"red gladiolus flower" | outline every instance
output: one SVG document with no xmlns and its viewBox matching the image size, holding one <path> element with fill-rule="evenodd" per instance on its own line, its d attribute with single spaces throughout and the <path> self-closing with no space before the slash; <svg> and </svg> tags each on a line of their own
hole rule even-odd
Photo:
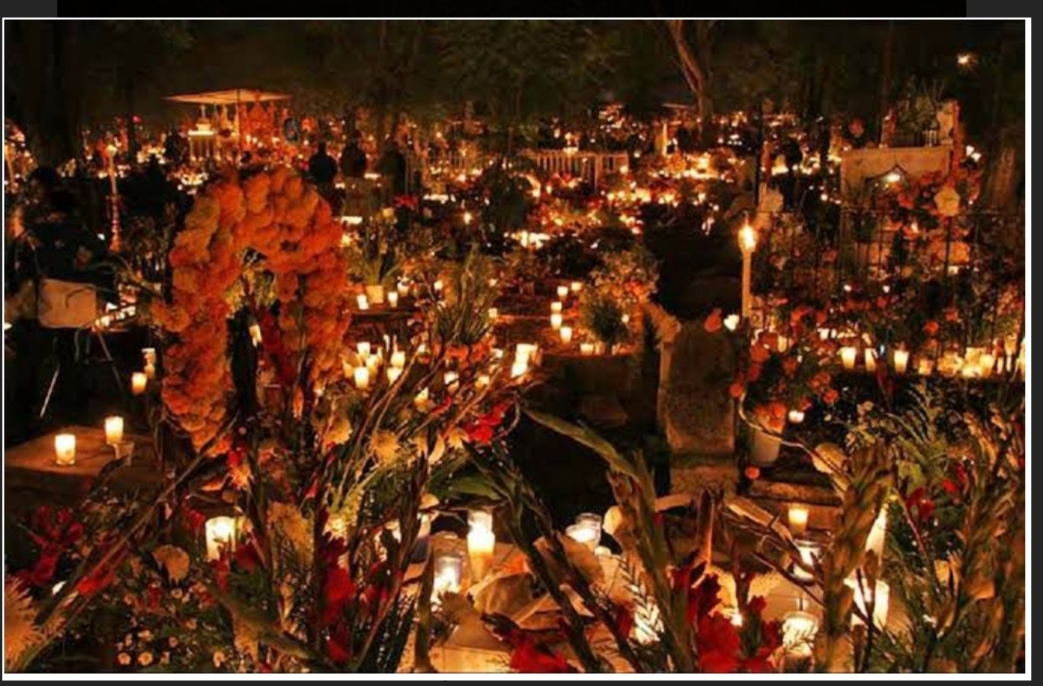
<svg viewBox="0 0 1043 686">
<path fill-rule="evenodd" d="M 351 660 L 352 654 L 352 649 L 349 631 L 345 623 L 340 622 L 327 639 L 326 650 L 328 656 L 334 663 L 345 663 Z"/>
<path fill-rule="evenodd" d="M 696 640 L 698 649 L 700 671 L 711 673 L 729 673 L 734 671 L 739 665 L 740 638 L 735 628 L 729 620 L 720 615 L 704 616 L 699 622 Z"/>
<path fill-rule="evenodd" d="M 509 666 L 511 670 L 520 673 L 570 673 L 574 671 L 568 664 L 564 657 L 539 646 L 531 636 L 518 632 L 512 632 L 514 647 Z"/>
<path fill-rule="evenodd" d="M 706 575 L 695 587 L 689 590 L 686 612 L 686 619 L 690 624 L 700 622 L 709 615 L 720 602 L 719 593 L 721 588 L 717 575 Z"/>
</svg>

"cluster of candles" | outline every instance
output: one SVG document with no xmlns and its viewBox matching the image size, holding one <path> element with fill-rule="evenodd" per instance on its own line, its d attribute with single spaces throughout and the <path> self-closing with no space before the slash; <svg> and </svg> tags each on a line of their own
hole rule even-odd
<svg viewBox="0 0 1043 686">
<path fill-rule="evenodd" d="M 529 343 L 519 343 L 516 347 L 514 360 L 511 370 L 511 378 L 519 378 L 525 375 L 528 371 L 531 365 L 536 364 L 539 350 L 537 344 Z"/>
<path fill-rule="evenodd" d="M 967 347 L 964 357 L 955 352 L 948 352 L 936 362 L 932 356 L 922 356 L 918 361 L 917 372 L 923 376 L 930 376 L 936 370 L 944 376 L 961 376 L 968 379 L 977 378 L 989 379 L 996 373 L 1002 373 L 1017 370 L 1023 377 L 1025 366 L 1025 347 L 1021 346 L 1021 355 L 1014 360 L 1015 346 L 1008 344 L 1005 349 L 1006 355 L 1000 356 L 979 347 Z M 851 345 L 840 347 L 839 352 L 843 368 L 848 371 L 855 370 L 858 359 L 858 347 Z M 892 354 L 893 368 L 896 373 L 903 374 L 908 372 L 910 360 L 910 352 L 903 348 L 895 348 Z M 874 348 L 865 348 L 863 352 L 865 370 L 871 373 L 875 372 L 880 357 Z"/>
<path fill-rule="evenodd" d="M 356 387 L 360 390 L 367 390 L 384 362 L 383 349 L 378 346 L 375 350 L 370 342 L 363 341 L 358 343 L 356 349 L 362 364 L 353 368 L 351 373 Z M 404 351 L 395 348 L 391 354 L 386 373 L 389 383 L 394 384 L 402 375 L 406 362 L 406 355 Z"/>
<path fill-rule="evenodd" d="M 63 467 L 76 465 L 77 436 L 72 433 L 60 433 L 55 436 L 54 446 L 55 456 L 55 465 Z M 124 421 L 123 416 L 114 416 L 105 417 L 104 424 L 105 443 L 116 450 L 118 458 L 123 447 L 124 431 Z"/>
</svg>

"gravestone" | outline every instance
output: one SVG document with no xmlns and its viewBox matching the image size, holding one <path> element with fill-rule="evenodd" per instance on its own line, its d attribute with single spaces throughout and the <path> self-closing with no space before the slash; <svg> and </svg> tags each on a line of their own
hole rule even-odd
<svg viewBox="0 0 1043 686">
<path fill-rule="evenodd" d="M 734 377 L 735 357 L 726 335 L 706 333 L 701 321 L 679 324 L 668 337 L 661 334 L 661 358 L 658 409 L 659 421 L 673 454 L 695 455 L 703 457 L 731 457 L 735 449 L 734 422 L 734 404 L 728 389 Z"/>
</svg>

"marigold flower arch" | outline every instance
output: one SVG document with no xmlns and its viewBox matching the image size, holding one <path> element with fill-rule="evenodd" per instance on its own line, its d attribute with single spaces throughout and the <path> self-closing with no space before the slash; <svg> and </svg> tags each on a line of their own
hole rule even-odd
<svg viewBox="0 0 1043 686">
<path fill-rule="evenodd" d="M 264 267 L 274 275 L 276 299 L 281 303 L 278 324 L 295 365 L 306 354 L 310 382 L 339 369 L 342 342 L 350 322 L 346 301 L 347 260 L 341 247 L 342 227 L 333 217 L 330 206 L 290 168 L 279 168 L 270 173 L 259 173 L 241 181 L 235 172 L 200 193 L 169 256 L 173 280 L 170 301 L 153 306 L 154 321 L 173 337 L 164 352 L 162 400 L 198 450 L 216 436 L 228 413 L 227 399 L 233 385 L 228 351 L 229 335 L 226 321 L 233 312 L 227 295 L 243 272 L 243 255 L 249 248 L 264 257 Z M 216 456 L 228 451 L 228 438 L 216 441 L 210 452 Z"/>
</svg>

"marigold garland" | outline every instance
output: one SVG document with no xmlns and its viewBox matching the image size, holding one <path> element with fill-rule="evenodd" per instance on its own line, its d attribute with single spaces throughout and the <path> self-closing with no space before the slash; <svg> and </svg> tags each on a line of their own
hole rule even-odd
<svg viewBox="0 0 1043 686">
<path fill-rule="evenodd" d="M 276 299 L 281 303 L 278 324 L 296 369 L 301 355 L 307 349 L 309 382 L 339 369 L 339 353 L 350 319 L 346 306 L 346 259 L 340 246 L 342 228 L 334 219 L 329 205 L 290 168 L 280 168 L 270 173 L 259 173 L 241 181 L 235 172 L 206 189 L 197 199 L 170 254 L 173 287 L 169 301 L 153 308 L 156 323 L 176 338 L 166 351 L 162 400 L 198 449 L 211 440 L 227 417 L 227 396 L 233 385 L 228 353 L 229 335 L 225 321 L 234 313 L 227 294 L 243 273 L 243 256 L 247 249 L 264 256 L 264 268 L 274 275 Z M 228 451 L 228 441 L 218 441 L 210 451 L 214 456 Z"/>
</svg>

